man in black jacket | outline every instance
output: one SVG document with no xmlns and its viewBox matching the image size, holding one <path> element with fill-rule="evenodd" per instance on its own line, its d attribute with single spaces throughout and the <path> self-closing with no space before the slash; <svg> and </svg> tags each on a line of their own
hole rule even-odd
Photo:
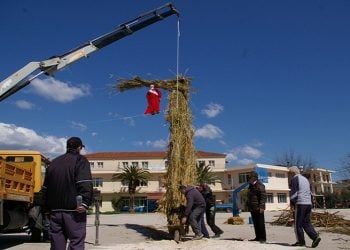
<svg viewBox="0 0 350 250">
<path fill-rule="evenodd" d="M 86 212 L 92 201 L 93 192 L 91 171 L 89 161 L 83 156 L 79 154 L 84 146 L 80 138 L 73 137 L 67 140 L 67 149 L 66 153 L 54 159 L 47 169 L 43 187 L 46 203 L 46 207 L 50 214 L 50 224 L 51 250 L 57 250 L 66 249 L 67 239 L 69 239 L 69 249 L 74 250 L 80 250 L 84 249 L 84 243 L 86 235 L 86 221 L 87 217 Z"/>
<path fill-rule="evenodd" d="M 249 207 L 251 214 L 254 226 L 255 238 L 250 241 L 260 241 L 260 243 L 266 243 L 266 238 L 265 221 L 264 216 L 266 197 L 266 193 L 264 184 L 258 180 L 258 173 L 254 171 L 249 174 L 249 183 L 250 181 L 248 192 L 248 199 Z"/>
<path fill-rule="evenodd" d="M 195 187 L 189 185 L 187 187 L 182 185 L 180 186 L 180 190 L 186 197 L 186 202 L 187 200 L 186 208 L 184 213 L 184 217 L 182 219 L 182 224 L 186 224 L 187 220 L 191 226 L 192 229 L 195 234 L 193 240 L 198 240 L 204 237 L 201 231 L 201 227 L 200 223 L 204 213 L 205 209 L 205 201 L 202 195 Z"/>
<path fill-rule="evenodd" d="M 215 223 L 215 215 L 216 213 L 215 200 L 214 196 L 213 196 L 211 188 L 209 187 L 207 183 L 202 183 L 200 186 L 200 190 L 205 200 L 206 204 L 205 215 L 206 213 L 206 219 L 207 223 L 215 235 L 214 238 L 220 237 L 220 235 L 224 233 L 223 232 Z M 205 222 L 201 223 L 204 224 L 204 223 Z"/>
</svg>

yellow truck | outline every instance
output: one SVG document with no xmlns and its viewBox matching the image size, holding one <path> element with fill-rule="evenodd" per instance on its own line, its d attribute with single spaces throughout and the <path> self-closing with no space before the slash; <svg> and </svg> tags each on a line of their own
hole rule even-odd
<svg viewBox="0 0 350 250">
<path fill-rule="evenodd" d="M 0 233 L 10 233 L 27 231 L 30 235 L 32 241 L 40 241 L 43 233 L 47 233 L 43 221 L 45 217 L 42 213 L 41 207 L 42 203 L 40 192 L 44 178 L 45 170 L 50 161 L 38 151 L 0 150 Z"/>
</svg>

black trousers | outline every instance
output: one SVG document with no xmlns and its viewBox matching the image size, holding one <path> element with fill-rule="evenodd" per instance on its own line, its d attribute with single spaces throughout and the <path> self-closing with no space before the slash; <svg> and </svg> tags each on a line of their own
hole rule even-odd
<svg viewBox="0 0 350 250">
<path fill-rule="evenodd" d="M 222 234 L 223 232 L 215 223 L 215 213 L 216 215 L 215 207 L 210 207 L 212 208 L 206 209 L 206 220 L 208 225 L 214 233 L 215 234 Z"/>
<path fill-rule="evenodd" d="M 265 224 L 264 213 L 257 212 L 253 211 L 255 212 L 251 212 L 251 214 L 253 222 L 255 234 L 255 239 L 259 241 L 266 241 L 266 235 Z"/>
</svg>

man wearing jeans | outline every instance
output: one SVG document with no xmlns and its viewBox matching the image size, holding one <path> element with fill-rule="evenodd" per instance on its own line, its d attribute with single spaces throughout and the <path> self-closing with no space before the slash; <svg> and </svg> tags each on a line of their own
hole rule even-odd
<svg viewBox="0 0 350 250">
<path fill-rule="evenodd" d="M 49 211 L 51 244 L 51 250 L 59 250 L 66 249 L 67 240 L 69 240 L 69 245 L 68 249 L 73 250 L 83 250 L 86 233 L 86 221 L 87 217 L 86 212 L 92 200 L 93 189 L 92 188 L 92 179 L 89 161 L 83 156 L 79 154 L 84 146 L 80 138 L 76 137 L 72 137 L 67 142 L 67 149 L 66 153 L 54 159 L 46 170 L 46 173 L 43 188 L 46 206 Z"/>
<path fill-rule="evenodd" d="M 195 187 L 189 185 L 188 187 L 181 185 L 180 188 L 181 193 L 182 193 L 186 196 L 186 200 L 187 202 L 185 212 L 181 222 L 186 225 L 187 219 L 192 229 L 195 234 L 193 240 L 198 240 L 204 237 L 201 231 L 201 220 L 203 217 L 205 210 L 205 201 L 202 195 Z"/>
<path fill-rule="evenodd" d="M 312 207 L 311 194 L 310 183 L 305 177 L 301 175 L 298 167 L 294 166 L 289 168 L 289 170 L 291 177 L 291 191 L 290 196 L 291 208 L 294 213 L 294 228 L 296 236 L 297 242 L 292 246 L 305 246 L 304 230 L 309 237 L 313 240 L 312 245 L 313 248 L 317 247 L 321 239 L 311 223 L 311 211 Z"/>
</svg>

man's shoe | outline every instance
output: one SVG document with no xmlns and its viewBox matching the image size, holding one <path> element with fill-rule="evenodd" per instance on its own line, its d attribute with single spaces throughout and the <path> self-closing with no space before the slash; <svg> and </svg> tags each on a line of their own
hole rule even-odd
<svg viewBox="0 0 350 250">
<path fill-rule="evenodd" d="M 222 234 L 225 232 L 221 231 L 217 233 L 212 237 L 215 238 L 219 238 L 221 235 Z"/>
<path fill-rule="evenodd" d="M 301 243 L 297 242 L 291 245 L 292 246 L 305 246 L 305 243 Z"/>
<path fill-rule="evenodd" d="M 320 242 L 321 240 L 321 239 L 318 235 L 317 238 L 313 240 L 312 245 L 311 247 L 314 248 L 316 248 Z"/>
<path fill-rule="evenodd" d="M 191 240 L 199 240 L 203 238 L 205 236 L 202 234 L 200 235 L 195 235 L 193 239 Z"/>
</svg>

